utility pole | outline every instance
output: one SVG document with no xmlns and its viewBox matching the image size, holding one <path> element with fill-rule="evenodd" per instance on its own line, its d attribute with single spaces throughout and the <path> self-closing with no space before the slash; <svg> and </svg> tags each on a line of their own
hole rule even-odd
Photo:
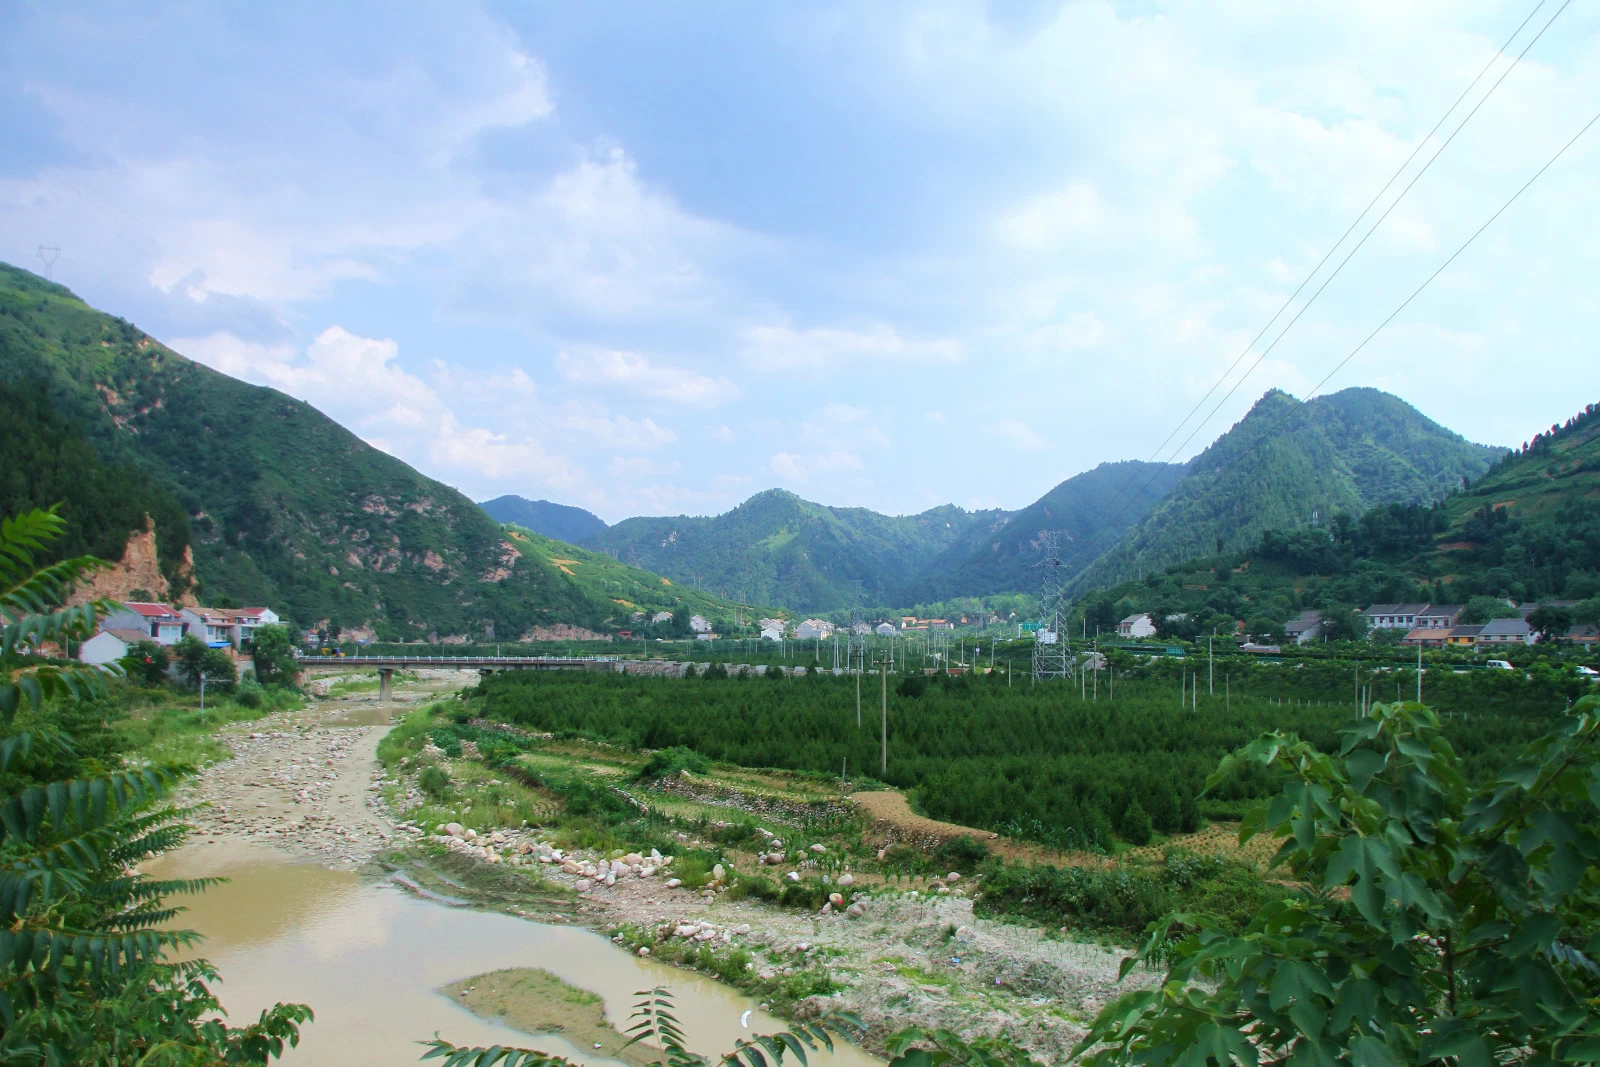
<svg viewBox="0 0 1600 1067">
<path fill-rule="evenodd" d="M 1416 688 L 1417 694 L 1416 699 L 1418 704 L 1422 704 L 1422 677 L 1423 673 L 1422 658 L 1422 645 L 1419 639 L 1417 654 L 1417 669 Z"/>
<path fill-rule="evenodd" d="M 887 656 L 881 660 L 882 698 L 882 754 L 881 773 L 886 776 L 887 764 Z"/>
<path fill-rule="evenodd" d="M 1214 670 L 1213 647 L 1213 638 L 1208 638 L 1208 696 L 1214 696 Z"/>
<path fill-rule="evenodd" d="M 861 671 L 855 671 L 856 683 L 856 696 L 857 724 L 859 729 L 862 724 L 861 697 Z"/>
</svg>

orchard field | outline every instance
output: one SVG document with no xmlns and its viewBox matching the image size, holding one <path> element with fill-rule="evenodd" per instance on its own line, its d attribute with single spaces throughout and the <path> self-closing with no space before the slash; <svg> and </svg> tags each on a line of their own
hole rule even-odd
<svg viewBox="0 0 1600 1067">
<path fill-rule="evenodd" d="M 718 762 L 847 776 L 855 784 L 868 775 L 907 791 L 915 807 L 927 816 L 1068 848 L 1112 849 L 1118 841 L 1143 846 L 1155 835 L 1192 832 L 1208 817 L 1235 817 L 1247 802 L 1272 793 L 1272 781 L 1257 767 L 1242 772 L 1202 798 L 1203 781 L 1224 754 L 1270 729 L 1289 729 L 1329 751 L 1353 712 L 1356 677 L 1331 667 L 1318 687 L 1307 673 L 1285 676 L 1278 696 L 1259 677 L 1220 678 L 1212 695 L 1200 670 L 1198 706 L 1179 706 L 1180 668 L 1159 664 L 1159 671 L 1121 672 L 1114 701 L 1103 677 L 1097 697 L 1081 695 L 1078 683 L 1008 684 L 1003 674 L 888 678 L 888 760 L 881 766 L 882 689 L 878 675 L 861 679 L 861 725 L 857 724 L 856 679 L 822 674 L 800 677 L 710 676 L 676 679 L 594 674 L 505 673 L 485 678 L 474 701 L 485 717 L 537 730 L 650 750 L 685 745 Z M 1548 729 L 1564 704 L 1558 696 L 1508 700 L 1486 688 L 1507 684 L 1499 679 L 1482 679 L 1457 710 L 1442 709 L 1466 775 L 1479 780 L 1510 762 L 1525 743 Z M 1391 700 L 1393 684 L 1386 674 L 1368 680 L 1374 700 Z"/>
</svg>

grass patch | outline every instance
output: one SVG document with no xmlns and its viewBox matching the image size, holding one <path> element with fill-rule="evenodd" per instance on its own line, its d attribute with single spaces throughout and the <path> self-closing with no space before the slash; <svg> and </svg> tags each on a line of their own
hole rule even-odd
<svg viewBox="0 0 1600 1067">
<path fill-rule="evenodd" d="M 216 733 L 228 725 L 254 721 L 273 713 L 302 706 L 303 698 L 295 691 L 277 687 L 259 688 L 260 705 L 246 707 L 226 697 L 209 696 L 203 713 L 200 709 L 198 695 L 142 690 L 130 695 L 125 715 L 114 724 L 127 757 L 133 760 L 182 763 L 197 767 L 230 758 L 233 752 Z"/>
<path fill-rule="evenodd" d="M 571 985 L 547 971 L 535 968 L 513 968 L 482 974 L 443 986 L 438 991 L 480 1016 L 495 1019 L 529 1035 L 558 1034 L 586 1053 L 617 1059 L 642 1067 L 666 1062 L 664 1052 L 641 1045 L 633 1045 L 605 1019 L 603 999 L 597 994 Z"/>
</svg>

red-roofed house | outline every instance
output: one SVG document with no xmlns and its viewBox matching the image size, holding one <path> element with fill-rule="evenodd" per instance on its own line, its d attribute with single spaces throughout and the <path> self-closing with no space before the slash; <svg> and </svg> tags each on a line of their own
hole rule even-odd
<svg viewBox="0 0 1600 1067">
<path fill-rule="evenodd" d="M 102 630 L 138 630 L 149 639 L 163 646 L 173 645 L 187 633 L 189 623 L 179 611 L 166 604 L 143 602 L 128 602 L 120 605 L 118 609 L 107 614 L 101 621 Z"/>
</svg>

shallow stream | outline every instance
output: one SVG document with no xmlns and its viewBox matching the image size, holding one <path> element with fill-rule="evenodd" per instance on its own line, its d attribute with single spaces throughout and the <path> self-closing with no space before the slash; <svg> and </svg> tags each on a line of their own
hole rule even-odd
<svg viewBox="0 0 1600 1067">
<path fill-rule="evenodd" d="M 738 991 L 703 976 L 633 956 L 588 929 L 532 922 L 508 915 L 448 906 L 419 898 L 388 881 L 293 860 L 266 846 L 225 839 L 213 844 L 194 844 L 147 866 L 156 877 L 224 876 L 230 881 L 182 901 L 190 908 L 181 922 L 207 936 L 201 951 L 224 975 L 219 993 L 234 1025 L 243 1025 L 276 1001 L 309 1003 L 317 1014 L 300 1043 L 282 1062 L 295 1065 L 390 1065 L 416 1063 L 423 1049 L 416 1042 L 438 1034 L 460 1045 L 513 1044 L 600 1064 L 556 1035 L 535 1038 L 475 1015 L 435 990 L 450 982 L 501 968 L 537 967 L 603 997 L 609 1022 L 624 1031 L 638 991 L 658 986 L 670 988 L 691 1049 L 712 1056 L 728 1051 L 738 1038 L 781 1029 L 784 1023 L 756 1009 L 743 1029 L 740 1016 L 757 1005 Z M 853 1047 L 842 1047 L 834 1056 L 811 1059 L 840 1067 L 861 1067 L 882 1062 Z"/>
</svg>

